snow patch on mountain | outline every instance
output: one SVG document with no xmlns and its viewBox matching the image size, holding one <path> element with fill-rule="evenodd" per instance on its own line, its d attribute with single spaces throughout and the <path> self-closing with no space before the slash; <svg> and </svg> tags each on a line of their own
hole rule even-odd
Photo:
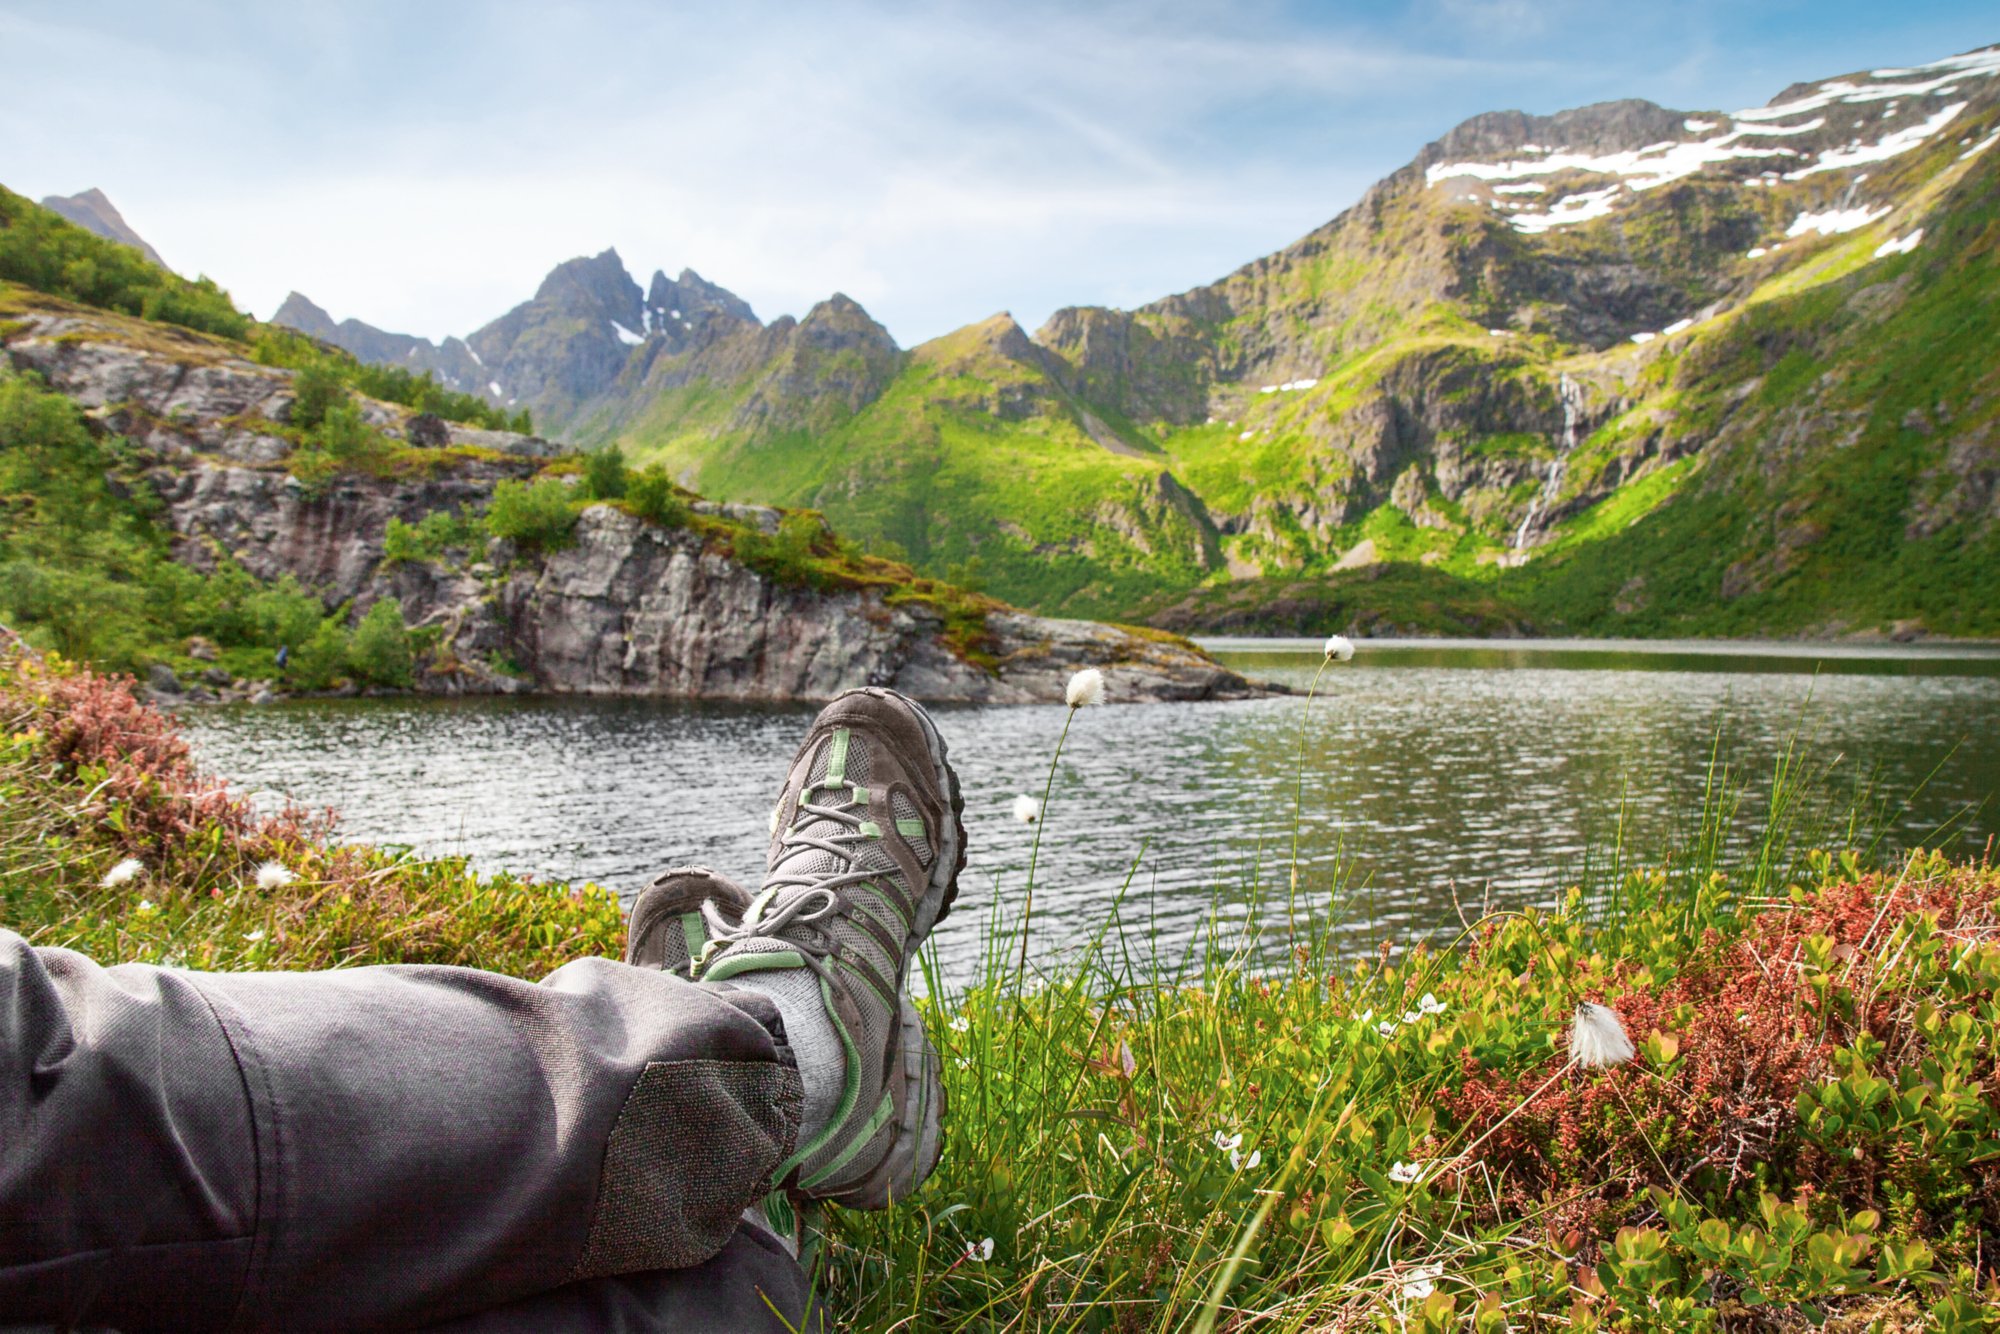
<svg viewBox="0 0 2000 1334">
<path fill-rule="evenodd" d="M 1535 234 L 1557 227 L 1573 225 L 1606 216 L 1611 212 L 1616 198 L 1626 188 L 1619 183 L 1599 190 L 1583 192 L 1558 199 L 1546 213 L 1521 215 L 1508 219 L 1515 228 L 1526 233 Z"/>
<path fill-rule="evenodd" d="M 629 346 L 641 345 L 645 340 L 642 335 L 631 330 L 616 320 L 609 321 L 617 337 L 620 342 Z"/>
<path fill-rule="evenodd" d="M 1887 215 L 1891 210 L 1887 205 L 1871 210 L 1864 206 L 1798 215 L 1786 232 L 1787 237 L 1796 237 L 1812 233 L 1827 236 L 1843 234 L 1872 223 Z"/>
<path fill-rule="evenodd" d="M 1960 102 L 1945 107 L 1921 123 L 1891 133 L 1873 145 L 1855 143 L 1822 152 L 1814 165 L 1786 174 L 1786 180 L 1798 180 L 1819 172 L 1843 169 L 1888 159 L 1916 147 L 1942 128 L 1966 108 L 1967 103 Z"/>
<path fill-rule="evenodd" d="M 1907 254 L 1913 251 L 1922 240 L 1924 229 L 1920 227 L 1903 237 L 1887 241 L 1878 246 L 1873 255 L 1877 259 L 1898 254 Z"/>
</svg>

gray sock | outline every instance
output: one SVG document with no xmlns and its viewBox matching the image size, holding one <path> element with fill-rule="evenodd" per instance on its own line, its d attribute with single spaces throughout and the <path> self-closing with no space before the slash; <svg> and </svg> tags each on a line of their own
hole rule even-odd
<svg viewBox="0 0 2000 1334">
<path fill-rule="evenodd" d="M 730 979 L 730 985 L 767 995 L 778 1007 L 803 1085 L 804 1100 L 799 1137 L 799 1146 L 808 1144 L 827 1127 L 839 1104 L 845 1088 L 846 1066 L 844 1050 L 828 1014 L 817 975 L 807 968 L 796 967 L 744 973 Z"/>
</svg>

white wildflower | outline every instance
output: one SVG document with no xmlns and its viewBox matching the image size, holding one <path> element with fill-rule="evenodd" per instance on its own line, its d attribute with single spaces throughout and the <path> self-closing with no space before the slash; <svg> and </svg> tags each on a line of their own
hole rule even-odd
<svg viewBox="0 0 2000 1334">
<path fill-rule="evenodd" d="M 1440 1001 L 1431 993 L 1426 992 L 1420 999 L 1417 1008 L 1422 1014 L 1431 1015 L 1443 1014 L 1447 1008 L 1446 1004 Z"/>
<path fill-rule="evenodd" d="M 1616 1011 L 1600 1004 L 1581 1002 L 1576 1009 L 1569 1041 L 1569 1055 L 1573 1063 L 1589 1068 L 1626 1063 L 1634 1058 L 1635 1049 Z"/>
<path fill-rule="evenodd" d="M 1241 1172 L 1255 1169 L 1261 1162 L 1261 1150 L 1253 1149 L 1251 1153 L 1246 1157 L 1233 1148 L 1228 1155 L 1232 1171 Z"/>
<path fill-rule="evenodd" d="M 144 864 L 136 858 L 127 858 L 114 865 L 106 872 L 101 881 L 101 886 L 105 888 L 119 888 L 141 877 L 145 872 Z"/>
<path fill-rule="evenodd" d="M 1014 798 L 1012 808 L 1013 817 L 1022 823 L 1033 824 L 1038 822 L 1042 813 L 1042 804 L 1040 800 L 1030 795 L 1022 794 Z"/>
<path fill-rule="evenodd" d="M 1442 1264 L 1419 1265 L 1412 1269 L 1402 1285 L 1402 1295 L 1407 1299 L 1420 1300 L 1430 1297 L 1436 1291 L 1436 1281 L 1443 1276 Z"/>
<path fill-rule="evenodd" d="M 1374 1013 L 1371 1008 L 1364 1011 L 1359 1017 L 1360 1022 L 1366 1023 L 1372 1020 Z"/>
<path fill-rule="evenodd" d="M 1217 1130 L 1214 1134 L 1213 1141 L 1215 1146 L 1218 1150 L 1226 1153 L 1239 1149 L 1243 1141 L 1243 1136 L 1239 1133 L 1233 1135 Z"/>
<path fill-rule="evenodd" d="M 141 899 L 137 906 L 137 911 L 143 914 L 150 913 L 155 910 L 155 905 L 150 899 Z"/>
<path fill-rule="evenodd" d="M 1350 640 L 1344 636 L 1336 634 L 1328 638 L 1325 643 L 1324 652 L 1327 658 L 1342 662 L 1351 661 L 1355 652 L 1354 646 Z"/>
<path fill-rule="evenodd" d="M 994 1239 L 989 1236 L 976 1243 L 968 1243 L 963 1259 L 975 1263 L 985 1263 L 992 1258 L 995 1248 Z"/>
<path fill-rule="evenodd" d="M 258 867 L 255 877 L 255 883 L 259 889 L 269 891 L 285 887 L 295 881 L 296 875 L 289 868 L 276 861 L 267 861 Z"/>
<path fill-rule="evenodd" d="M 243 938 L 246 942 L 255 943 L 262 941 L 266 938 L 266 932 L 262 929 L 258 929 L 244 934 Z"/>
<path fill-rule="evenodd" d="M 1413 1024 L 1418 1022 L 1423 1016 L 1416 1011 L 1405 1011 L 1401 1017 L 1403 1024 Z"/>
<path fill-rule="evenodd" d="M 953 1031 L 963 1033 L 969 1031 L 971 1022 L 964 1016 L 960 1015 L 949 1019 L 948 1026 Z"/>
<path fill-rule="evenodd" d="M 1418 1182 L 1424 1177 L 1424 1166 L 1420 1163 L 1407 1163 L 1399 1160 L 1392 1167 L 1388 1175 L 1391 1181 L 1401 1184 L 1413 1184 Z"/>
<path fill-rule="evenodd" d="M 1071 676 L 1066 689 L 1065 698 L 1067 706 L 1072 709 L 1101 704 L 1104 699 L 1105 686 L 1102 672 L 1095 668 L 1084 668 Z"/>
<path fill-rule="evenodd" d="M 1397 1032 L 1398 1026 L 1394 1021 L 1384 1020 L 1376 1023 L 1376 1032 L 1385 1037 L 1393 1036 Z"/>
</svg>

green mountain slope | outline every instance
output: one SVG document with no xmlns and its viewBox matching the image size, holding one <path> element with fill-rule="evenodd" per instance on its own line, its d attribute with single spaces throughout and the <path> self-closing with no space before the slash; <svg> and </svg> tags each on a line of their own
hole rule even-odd
<svg viewBox="0 0 2000 1334">
<path fill-rule="evenodd" d="M 1761 108 L 1688 113 L 1630 99 L 1544 116 L 1497 112 L 1462 123 L 1313 234 L 1214 283 L 1132 310 L 1067 308 L 1030 338 L 1004 314 L 908 351 L 844 296 L 765 326 L 738 299 L 687 273 L 644 299 L 612 252 L 558 268 L 534 300 L 469 337 L 502 404 L 523 403 L 564 438 L 665 464 L 682 484 L 725 499 L 817 507 L 858 539 L 1042 611 L 1152 619 L 1169 627 L 1665 633 L 1995 633 L 1993 588 L 1996 357 L 1991 356 L 1991 196 L 2000 153 L 2000 47 L 1932 63 L 1795 85 Z"/>
</svg>

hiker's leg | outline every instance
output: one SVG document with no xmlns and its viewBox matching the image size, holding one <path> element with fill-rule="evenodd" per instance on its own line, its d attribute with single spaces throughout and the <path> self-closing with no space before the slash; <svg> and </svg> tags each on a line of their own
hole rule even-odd
<svg viewBox="0 0 2000 1334">
<path fill-rule="evenodd" d="M 44 1319 L 141 1331 L 159 1327 L 297 1330 L 410 1329 L 591 1277 L 700 1264 L 723 1246 L 793 1144 L 801 1094 L 771 1002 L 597 959 L 570 964 L 538 985 L 458 968 L 399 967 L 291 974 L 193 974 L 136 964 L 104 969 L 69 951 L 35 949 L 0 931 L 0 1323 Z"/>
<path fill-rule="evenodd" d="M 808 1277 L 780 1242 L 766 1230 L 746 1221 L 720 1253 L 696 1267 L 586 1280 L 432 1328 L 426 1334 L 627 1334 L 820 1334 L 824 1318 L 816 1302 L 808 1313 Z"/>
</svg>

